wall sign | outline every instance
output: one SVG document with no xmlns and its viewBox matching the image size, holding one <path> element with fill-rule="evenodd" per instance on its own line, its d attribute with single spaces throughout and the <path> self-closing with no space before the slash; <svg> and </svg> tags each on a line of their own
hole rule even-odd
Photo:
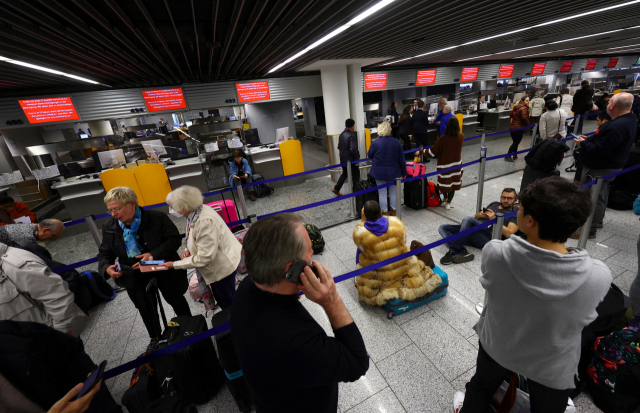
<svg viewBox="0 0 640 413">
<path fill-rule="evenodd" d="M 240 103 L 247 102 L 269 100 L 270 98 L 269 85 L 267 80 L 262 82 L 238 83 L 236 85 L 239 101 Z"/>
<path fill-rule="evenodd" d="M 614 68 L 616 67 L 619 60 L 619 58 L 610 58 L 610 60 L 607 66 L 607 68 Z"/>
<path fill-rule="evenodd" d="M 478 73 L 479 69 L 479 67 L 466 67 L 462 69 L 462 74 L 460 80 L 461 81 L 473 81 L 477 80 Z"/>
<path fill-rule="evenodd" d="M 365 85 L 364 90 L 366 91 L 373 90 L 386 89 L 387 85 L 387 73 L 375 73 L 373 74 L 365 74 L 365 78 L 364 81 Z"/>
<path fill-rule="evenodd" d="M 589 59 L 585 68 L 585 70 L 593 70 L 595 67 L 597 63 L 598 59 Z"/>
<path fill-rule="evenodd" d="M 559 71 L 561 73 L 566 73 L 570 72 L 573 64 L 573 61 L 563 61 L 561 67 Z"/>
<path fill-rule="evenodd" d="M 546 67 L 546 62 L 544 63 L 534 63 L 531 73 L 532 76 L 539 75 L 543 75 Z"/>
<path fill-rule="evenodd" d="M 431 85 L 435 84 L 436 74 L 436 69 L 432 69 L 434 70 L 421 70 L 417 71 L 417 73 L 416 86 Z"/>
<path fill-rule="evenodd" d="M 187 107 L 182 88 L 173 88 L 169 89 L 151 90 L 141 91 L 146 105 L 149 112 L 165 111 L 177 109 L 187 109 Z"/>
<path fill-rule="evenodd" d="M 498 78 L 508 78 L 512 77 L 514 69 L 514 65 L 510 65 L 501 65 L 500 68 Z"/>
<path fill-rule="evenodd" d="M 79 116 L 73 103 L 70 97 L 58 97 L 54 98 L 49 98 L 22 100 L 18 101 L 30 124 L 40 123 L 62 121 L 79 120 Z"/>
</svg>

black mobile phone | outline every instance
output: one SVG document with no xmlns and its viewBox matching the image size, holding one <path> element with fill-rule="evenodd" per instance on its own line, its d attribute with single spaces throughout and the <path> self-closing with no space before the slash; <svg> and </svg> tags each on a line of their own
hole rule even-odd
<svg viewBox="0 0 640 413">
<path fill-rule="evenodd" d="M 106 366 L 107 362 L 105 359 L 91 374 L 83 384 L 83 388 L 81 389 L 79 393 L 76 397 L 76 399 L 80 399 L 82 397 L 92 389 L 92 387 L 102 379 L 102 376 Z"/>
<path fill-rule="evenodd" d="M 483 213 L 487 213 L 488 211 L 488 209 L 483 207 L 482 209 Z"/>
<path fill-rule="evenodd" d="M 288 281 L 297 284 L 302 284 L 300 277 L 304 270 L 307 266 L 311 268 L 315 275 L 319 278 L 317 270 L 312 264 L 309 264 L 302 260 L 298 260 L 293 262 L 288 272 L 286 273 L 285 278 Z"/>
</svg>

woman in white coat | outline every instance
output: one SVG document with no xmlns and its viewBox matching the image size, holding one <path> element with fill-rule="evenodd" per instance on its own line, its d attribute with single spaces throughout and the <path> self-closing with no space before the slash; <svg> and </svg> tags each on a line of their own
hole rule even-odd
<svg viewBox="0 0 640 413">
<path fill-rule="evenodd" d="M 561 91 L 561 95 L 558 102 L 559 106 L 560 109 L 564 110 L 567 115 L 571 114 L 573 117 L 572 113 L 571 108 L 573 105 L 573 96 L 569 94 L 569 90 L 565 88 Z"/>
<path fill-rule="evenodd" d="M 552 137 L 558 133 L 564 138 L 566 137 L 566 131 L 565 126 L 567 115 L 563 109 L 559 109 L 556 100 L 548 100 L 545 104 L 546 111 L 543 114 L 540 119 L 539 128 L 541 139 L 545 139 L 549 137 Z"/>
</svg>

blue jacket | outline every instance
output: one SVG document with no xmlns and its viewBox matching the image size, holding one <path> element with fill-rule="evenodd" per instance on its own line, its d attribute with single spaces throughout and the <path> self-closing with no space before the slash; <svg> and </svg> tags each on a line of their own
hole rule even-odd
<svg viewBox="0 0 640 413">
<path fill-rule="evenodd" d="M 442 115 L 439 120 L 440 121 L 439 130 L 439 136 L 444 136 L 445 134 L 446 127 L 448 120 L 455 116 L 455 115 L 451 113 L 447 113 Z"/>
<path fill-rule="evenodd" d="M 594 135 L 590 136 L 581 145 L 580 154 L 580 158 L 583 165 L 590 169 L 613 169 L 624 168 L 629 158 L 630 152 L 636 135 L 637 127 L 637 120 L 636 115 L 632 113 L 628 113 L 604 124 L 596 131 Z"/>
<path fill-rule="evenodd" d="M 232 189 L 235 185 L 233 178 L 234 175 L 237 175 L 239 178 L 245 174 L 252 176 L 252 172 L 249 164 L 247 159 L 242 158 L 242 171 L 243 172 L 239 173 L 239 168 L 236 163 L 234 158 L 229 160 L 230 168 L 230 172 L 231 174 L 229 178 L 229 182 Z"/>
<path fill-rule="evenodd" d="M 633 211 L 636 215 L 640 215 L 640 194 L 637 199 L 634 202 L 633 207 Z"/>
<path fill-rule="evenodd" d="M 428 132 L 427 128 L 429 124 L 428 113 L 422 109 L 419 109 L 413 112 L 412 120 L 413 124 L 413 133 L 416 134 L 426 135 Z"/>
<path fill-rule="evenodd" d="M 340 158 L 340 163 L 351 161 L 359 160 L 360 158 L 358 148 L 357 136 L 354 132 L 347 128 L 340 134 L 338 143 L 338 147 Z"/>
<path fill-rule="evenodd" d="M 372 142 L 367 157 L 373 159 L 370 175 L 377 180 L 386 181 L 392 181 L 396 178 L 401 177 L 406 175 L 406 163 L 403 151 L 402 145 L 400 141 L 390 136 L 383 136 Z"/>
</svg>

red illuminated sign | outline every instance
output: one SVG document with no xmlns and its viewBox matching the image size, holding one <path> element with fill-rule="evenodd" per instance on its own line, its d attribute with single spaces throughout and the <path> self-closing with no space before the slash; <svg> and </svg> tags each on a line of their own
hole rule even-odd
<svg viewBox="0 0 640 413">
<path fill-rule="evenodd" d="M 365 74 L 365 91 L 382 89 L 386 89 L 387 83 L 387 73 L 376 73 L 374 74 Z"/>
<path fill-rule="evenodd" d="M 598 59 L 589 59 L 585 68 L 585 70 L 593 70 L 595 67 L 597 63 Z"/>
<path fill-rule="evenodd" d="M 50 122 L 75 120 L 79 120 L 79 116 L 70 97 L 58 97 L 56 98 L 48 98 L 24 100 L 18 101 L 30 124 Z"/>
<path fill-rule="evenodd" d="M 573 64 L 573 61 L 563 61 L 561 67 L 559 71 L 561 73 L 566 73 L 570 72 Z"/>
<path fill-rule="evenodd" d="M 186 109 L 187 107 L 183 92 L 181 88 L 173 88 L 169 89 L 151 90 L 141 91 L 146 105 L 149 112 L 165 111 L 177 109 Z"/>
<path fill-rule="evenodd" d="M 436 75 L 436 71 L 435 69 L 433 70 L 423 70 L 417 71 L 417 76 L 416 85 L 418 86 L 435 84 Z"/>
<path fill-rule="evenodd" d="M 508 78 L 512 77 L 514 69 L 514 65 L 501 65 L 500 67 L 499 74 L 498 78 Z"/>
<path fill-rule="evenodd" d="M 607 66 L 607 68 L 614 68 L 616 67 L 619 60 L 619 58 L 611 58 Z"/>
<path fill-rule="evenodd" d="M 462 73 L 460 81 L 475 81 L 477 78 L 479 67 L 468 67 L 462 69 Z"/>
<path fill-rule="evenodd" d="M 239 100 L 240 103 L 246 102 L 268 100 L 270 99 L 269 85 L 267 80 L 262 82 L 240 83 L 236 83 L 236 87 Z"/>
<path fill-rule="evenodd" d="M 532 76 L 537 75 L 542 75 L 544 72 L 546 67 L 546 63 L 534 63 L 531 73 Z"/>
</svg>

